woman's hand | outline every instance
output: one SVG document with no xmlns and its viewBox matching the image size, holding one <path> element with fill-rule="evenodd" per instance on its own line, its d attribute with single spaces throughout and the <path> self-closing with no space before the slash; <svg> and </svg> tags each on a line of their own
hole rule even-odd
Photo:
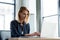
<svg viewBox="0 0 60 40">
<path fill-rule="evenodd" d="M 40 33 L 39 32 L 35 32 L 35 36 L 40 36 Z"/>
<path fill-rule="evenodd" d="M 32 36 L 40 36 L 40 33 L 39 32 L 35 32 L 30 35 Z"/>
<path fill-rule="evenodd" d="M 26 18 L 25 17 L 24 22 L 27 24 L 28 23 L 28 19 Z"/>
<path fill-rule="evenodd" d="M 25 36 L 40 36 L 40 33 L 39 32 L 35 32 L 30 34 L 25 34 Z"/>
<path fill-rule="evenodd" d="M 25 34 L 25 36 L 35 36 L 35 33 L 30 33 L 32 34 Z"/>
</svg>

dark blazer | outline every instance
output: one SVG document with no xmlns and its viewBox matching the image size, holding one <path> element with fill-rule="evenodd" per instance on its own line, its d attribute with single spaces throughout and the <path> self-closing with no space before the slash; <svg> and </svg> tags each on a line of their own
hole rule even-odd
<svg viewBox="0 0 60 40">
<path fill-rule="evenodd" d="M 27 25 L 24 21 L 23 26 L 23 33 L 22 35 L 21 27 L 20 23 L 15 20 L 11 21 L 10 27 L 11 31 L 11 37 L 20 37 L 25 35 L 23 34 L 29 34 L 30 30 L 30 27 L 29 22 Z"/>
</svg>

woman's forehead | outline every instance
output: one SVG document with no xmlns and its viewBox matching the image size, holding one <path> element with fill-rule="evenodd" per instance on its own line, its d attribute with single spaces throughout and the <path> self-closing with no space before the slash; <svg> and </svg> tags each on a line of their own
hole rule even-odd
<svg viewBox="0 0 60 40">
<path fill-rule="evenodd" d="M 21 12 L 27 14 L 29 12 L 25 10 L 26 11 Z"/>
</svg>

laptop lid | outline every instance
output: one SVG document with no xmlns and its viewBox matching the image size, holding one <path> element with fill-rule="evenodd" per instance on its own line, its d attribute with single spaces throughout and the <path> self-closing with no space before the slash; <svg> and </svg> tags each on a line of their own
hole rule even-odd
<svg viewBox="0 0 60 40">
<path fill-rule="evenodd" d="M 47 38 L 45 37 L 52 38 L 58 37 L 58 24 L 51 22 L 46 21 L 44 20 L 43 24 L 42 22 L 41 32 L 41 36 L 39 37 Z"/>
</svg>

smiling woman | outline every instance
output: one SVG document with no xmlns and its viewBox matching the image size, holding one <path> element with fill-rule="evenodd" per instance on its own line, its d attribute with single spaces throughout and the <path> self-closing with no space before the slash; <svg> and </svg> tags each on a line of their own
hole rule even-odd
<svg viewBox="0 0 60 40">
<path fill-rule="evenodd" d="M 29 36 L 35 36 L 35 35 L 39 36 L 41 34 L 36 32 L 29 34 L 30 32 L 30 25 L 31 24 L 27 23 L 29 15 L 29 11 L 26 7 L 22 6 L 19 11 L 18 14 L 18 20 L 15 20 L 11 21 L 11 26 L 10 24 L 11 28 L 11 37 L 16 37 Z"/>
<path fill-rule="evenodd" d="M 29 16 L 29 10 L 27 8 L 23 7 L 21 7 L 18 13 L 18 20 L 20 21 L 21 20 L 25 20 L 23 21 L 27 22 L 26 18 L 27 20 Z"/>
</svg>

